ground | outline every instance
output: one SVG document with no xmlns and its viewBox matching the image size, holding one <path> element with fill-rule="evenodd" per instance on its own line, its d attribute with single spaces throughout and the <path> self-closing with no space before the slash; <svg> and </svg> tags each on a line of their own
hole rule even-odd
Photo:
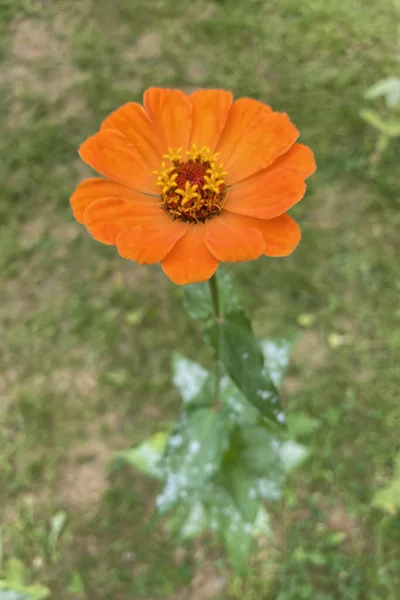
<svg viewBox="0 0 400 600">
<path fill-rule="evenodd" d="M 395 599 L 400 580 L 400 522 L 370 507 L 374 493 L 390 479 L 399 442 L 400 409 L 398 403 L 400 346 L 398 296 L 400 284 L 396 253 L 399 222 L 398 143 L 393 143 L 374 172 L 368 167 L 376 136 L 359 117 L 364 88 L 396 70 L 397 15 L 394 4 L 347 0 L 335 5 L 318 0 L 174 1 L 115 0 L 3 0 L 0 6 L 0 114 L 3 118 L 0 142 L 0 283 L 1 295 L 0 318 L 0 517 L 3 554 L 23 560 L 31 579 L 49 586 L 52 598 L 101 600 L 134 598 L 280 600 Z M 111 110 L 128 100 L 140 100 L 143 90 L 150 85 L 181 88 L 224 87 L 241 96 L 255 97 L 290 115 L 301 132 L 301 140 L 314 148 L 318 165 L 305 200 L 291 212 L 301 224 L 303 240 L 293 256 L 286 259 L 265 259 L 228 268 L 259 336 L 298 335 L 283 393 L 288 410 L 312 416 L 320 425 L 306 440 L 312 456 L 289 481 L 283 502 L 272 507 L 275 539 L 262 548 L 245 583 L 236 579 L 216 542 L 210 538 L 179 546 L 153 518 L 152 505 L 158 487 L 131 469 L 110 469 L 114 453 L 167 426 L 177 414 L 179 398 L 170 380 L 170 347 L 206 364 L 211 356 L 201 348 L 201 331 L 185 318 L 178 289 L 165 278 L 159 267 L 140 267 L 119 258 L 113 248 L 98 245 L 72 218 L 68 198 L 78 182 L 91 173 L 77 157 L 77 148 Z M 62 509 L 68 517 L 54 552 L 48 549 L 50 519 Z"/>
</svg>

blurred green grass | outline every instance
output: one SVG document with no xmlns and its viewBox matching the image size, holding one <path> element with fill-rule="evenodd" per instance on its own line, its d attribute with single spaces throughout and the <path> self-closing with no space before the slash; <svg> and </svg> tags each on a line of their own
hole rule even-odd
<svg viewBox="0 0 400 600">
<path fill-rule="evenodd" d="M 136 0 L 62 0 L 52 1 L 26 0 L 0 3 L 0 113 L 3 125 L 0 140 L 0 285 L 2 301 L 0 307 L 0 521 L 5 554 L 20 557 L 35 577 L 51 587 L 53 598 L 123 599 L 128 598 L 206 598 L 206 583 L 223 572 L 230 583 L 219 598 L 313 600 L 397 598 L 400 524 L 369 508 L 374 491 L 387 481 L 399 440 L 400 411 L 398 404 L 400 346 L 398 296 L 400 286 L 396 246 L 399 221 L 398 143 L 392 145 L 372 177 L 367 166 L 376 136 L 358 117 L 364 88 L 394 71 L 398 17 L 392 3 L 348 0 L 336 5 L 314 0 L 194 1 L 156 0 L 152 3 Z M 312 326 L 301 331 L 283 393 L 290 411 L 303 410 L 321 422 L 311 441 L 312 457 L 288 486 L 284 504 L 273 508 L 277 540 L 263 551 L 249 581 L 239 585 L 227 568 L 220 552 L 210 539 L 179 549 L 151 516 L 155 487 L 136 473 L 124 470 L 107 475 L 111 454 L 166 426 L 178 411 L 178 397 L 170 381 L 170 347 L 207 364 L 211 356 L 201 348 L 201 332 L 185 317 L 177 288 L 168 282 L 158 267 L 142 268 L 119 259 L 113 249 L 96 244 L 72 218 L 68 199 L 77 182 L 91 173 L 77 158 L 77 147 L 110 111 L 127 100 L 140 100 L 143 90 L 150 85 L 184 88 L 221 87 L 270 103 L 276 110 L 287 111 L 300 130 L 302 140 L 314 149 L 319 169 L 311 181 L 306 199 L 292 211 L 302 226 L 303 241 L 294 255 L 284 260 L 261 260 L 228 268 L 261 337 L 299 330 L 298 316 L 312 314 Z M 60 507 L 68 510 L 68 520 L 54 558 L 45 552 L 50 518 Z M 330 347 L 331 333 L 343 336 L 344 345 Z M 86 593 L 71 584 L 79 573 Z"/>
</svg>

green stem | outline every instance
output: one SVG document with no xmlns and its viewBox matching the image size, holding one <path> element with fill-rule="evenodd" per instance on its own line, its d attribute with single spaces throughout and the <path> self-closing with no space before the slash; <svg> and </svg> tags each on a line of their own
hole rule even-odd
<svg viewBox="0 0 400 600">
<path fill-rule="evenodd" d="M 218 318 L 220 317 L 220 308 L 219 297 L 218 282 L 216 276 L 216 274 L 214 274 L 209 281 L 211 293 L 212 301 L 215 317 Z"/>
<path fill-rule="evenodd" d="M 217 279 L 216 274 L 214 274 L 209 281 L 212 303 L 214 312 L 215 320 L 219 319 L 221 315 L 221 308 L 219 298 L 218 282 Z M 215 358 L 216 362 L 215 367 L 215 379 L 216 383 L 215 388 L 215 394 L 214 399 L 217 404 L 219 398 L 220 380 L 219 353 L 219 338 L 217 341 L 216 354 Z"/>
</svg>

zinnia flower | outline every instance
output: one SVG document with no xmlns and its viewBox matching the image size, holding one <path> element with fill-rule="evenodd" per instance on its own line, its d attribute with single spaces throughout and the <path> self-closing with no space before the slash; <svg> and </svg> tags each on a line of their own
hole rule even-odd
<svg viewBox="0 0 400 600">
<path fill-rule="evenodd" d="M 315 171 L 314 156 L 308 147 L 296 143 L 299 133 L 286 114 L 274 112 L 270 107 L 256 100 L 245 98 L 233 101 L 231 92 L 220 90 L 200 90 L 188 95 L 179 90 L 151 88 L 144 93 L 144 109 L 139 103 L 127 103 L 105 119 L 99 132 L 85 141 L 79 149 L 81 159 L 106 178 L 92 178 L 81 183 L 72 196 L 71 203 L 75 218 L 85 225 L 94 238 L 102 243 L 115 245 L 121 256 L 141 264 L 160 263 L 165 273 L 177 285 L 209 280 L 220 263 L 253 260 L 263 255 L 275 257 L 288 255 L 295 249 L 301 237 L 298 225 L 286 212 L 303 197 L 306 187 L 303 180 Z"/>
</svg>

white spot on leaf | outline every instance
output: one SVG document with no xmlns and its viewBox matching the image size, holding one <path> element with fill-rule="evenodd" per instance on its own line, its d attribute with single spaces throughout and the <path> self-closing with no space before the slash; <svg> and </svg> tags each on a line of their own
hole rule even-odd
<svg viewBox="0 0 400 600">
<path fill-rule="evenodd" d="M 289 362 L 291 346 L 290 342 L 286 340 L 280 340 L 276 341 L 267 339 L 260 342 L 260 346 L 265 360 L 265 364 L 272 380 L 276 387 L 279 387 L 283 376 Z"/>
<path fill-rule="evenodd" d="M 280 423 L 285 423 L 286 421 L 285 413 L 281 412 L 276 415 L 277 422 L 278 421 Z"/>
<path fill-rule="evenodd" d="M 184 403 L 190 403 L 201 390 L 209 374 L 205 369 L 198 364 L 187 359 L 179 355 L 174 362 L 174 370 L 173 381 L 180 392 Z"/>
<path fill-rule="evenodd" d="M 181 435 L 175 435 L 169 438 L 169 445 L 175 448 L 180 446 L 181 444 L 182 446 L 183 439 Z"/>
<path fill-rule="evenodd" d="M 198 453 L 200 449 L 200 443 L 196 440 L 192 440 L 189 444 L 189 453 L 193 455 Z"/>
</svg>

